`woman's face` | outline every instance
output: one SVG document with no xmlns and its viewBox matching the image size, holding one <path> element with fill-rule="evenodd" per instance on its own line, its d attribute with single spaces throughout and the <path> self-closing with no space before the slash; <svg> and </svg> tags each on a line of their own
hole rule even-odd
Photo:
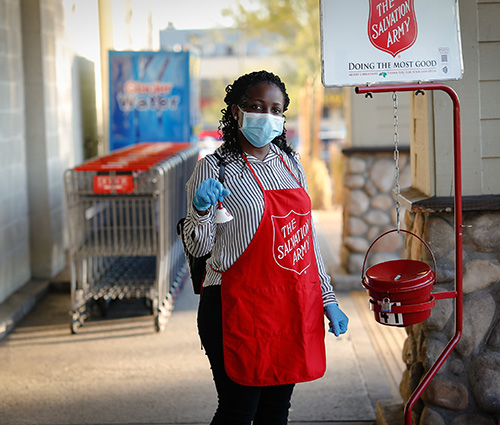
<svg viewBox="0 0 500 425">
<path fill-rule="evenodd" d="M 282 117 L 284 110 L 284 97 L 279 87 L 273 84 L 265 83 L 260 83 L 248 89 L 246 96 L 239 105 L 232 105 L 232 112 L 233 116 L 238 122 L 238 127 L 241 127 L 243 123 L 243 114 L 241 110 L 248 113 L 265 114 L 269 114 L 278 117 Z M 251 144 L 241 131 L 238 131 L 237 139 L 243 150 L 246 152 L 254 155 L 261 159 L 266 155 L 270 148 L 268 143 L 259 147 L 255 142 Z"/>
<path fill-rule="evenodd" d="M 273 84 L 265 83 L 259 83 L 248 90 L 247 95 L 247 99 L 244 99 L 243 103 L 239 105 L 243 111 L 254 113 L 266 113 L 277 116 L 282 116 L 283 114 L 284 98 L 280 88 Z M 238 105 L 233 105 L 232 108 L 233 116 L 238 116 Z"/>
</svg>

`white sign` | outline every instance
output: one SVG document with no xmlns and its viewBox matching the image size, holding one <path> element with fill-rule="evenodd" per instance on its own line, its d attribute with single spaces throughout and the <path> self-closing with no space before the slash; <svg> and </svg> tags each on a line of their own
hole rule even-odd
<svg viewBox="0 0 500 425">
<path fill-rule="evenodd" d="M 463 65 L 457 0 L 321 0 L 322 76 L 324 86 L 341 86 L 419 82 L 426 81 L 457 80 L 463 77 Z"/>
</svg>

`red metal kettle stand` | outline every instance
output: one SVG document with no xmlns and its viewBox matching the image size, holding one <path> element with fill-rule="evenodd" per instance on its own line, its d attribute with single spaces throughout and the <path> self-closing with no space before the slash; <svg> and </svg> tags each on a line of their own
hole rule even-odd
<svg viewBox="0 0 500 425">
<path fill-rule="evenodd" d="M 388 85 L 356 87 L 355 92 L 359 94 L 431 90 L 440 90 L 446 92 L 451 98 L 453 105 L 453 123 L 454 161 L 454 209 L 455 231 L 455 291 L 442 292 L 430 294 L 430 288 L 435 280 L 436 267 L 433 271 L 418 264 L 400 263 L 379 266 L 381 270 L 371 269 L 371 276 L 363 277 L 365 287 L 373 298 L 371 310 L 384 312 L 384 308 L 397 312 L 399 307 L 402 316 L 408 317 L 408 324 L 417 323 L 426 319 L 435 300 L 455 298 L 455 334 L 434 364 L 424 376 L 405 405 L 404 414 L 404 425 L 412 425 L 412 411 L 415 403 L 422 394 L 459 341 L 461 337 L 463 328 L 463 295 L 462 280 L 463 276 L 462 265 L 463 236 L 462 231 L 462 193 L 461 160 L 460 109 L 459 99 L 455 91 L 447 85 L 436 83 Z M 417 301 L 399 301 L 396 306 L 391 307 L 391 302 L 395 300 L 393 293 L 389 290 L 388 296 L 384 298 L 383 294 L 388 288 L 379 278 L 394 273 L 395 268 L 402 264 L 410 267 L 401 273 L 403 286 L 420 292 L 424 286 L 424 301 L 420 300 L 417 295 Z M 426 304 L 421 310 L 416 310 L 417 304 Z M 435 259 L 431 252 L 434 262 L 435 267 Z M 417 271 L 410 268 L 416 267 Z M 413 284 L 408 280 L 414 280 Z M 405 302 L 410 305 L 405 306 Z"/>
</svg>

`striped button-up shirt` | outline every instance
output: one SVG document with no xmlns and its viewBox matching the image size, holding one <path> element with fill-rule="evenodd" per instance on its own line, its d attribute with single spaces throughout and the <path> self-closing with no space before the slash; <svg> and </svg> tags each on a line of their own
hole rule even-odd
<svg viewBox="0 0 500 425">
<path fill-rule="evenodd" d="M 186 186 L 188 203 L 188 211 L 184 226 L 184 234 L 187 247 L 192 255 L 199 257 L 211 252 L 211 256 L 207 262 L 207 272 L 202 286 L 221 285 L 222 273 L 231 267 L 249 245 L 259 226 L 264 210 L 264 199 L 263 194 L 254 176 L 243 160 L 228 162 L 225 166 L 225 177 L 224 186 L 232 193 L 223 199 L 223 205 L 235 219 L 223 224 L 213 224 L 217 207 L 211 207 L 206 215 L 199 215 L 191 203 L 196 190 L 203 181 L 209 178 L 219 179 L 219 171 L 218 158 L 214 155 L 208 155 L 198 162 L 194 171 Z M 270 151 L 263 161 L 247 154 L 248 160 L 265 190 L 293 189 L 299 187 L 297 180 L 306 191 L 308 190 L 304 171 L 296 156 L 291 157 L 281 150 L 272 143 Z M 324 305 L 337 302 L 330 278 L 326 271 L 318 246 L 314 225 L 312 231 L 314 248 L 321 286 Z M 296 178 L 292 176 L 289 170 L 293 172 Z M 287 168 L 281 158 L 286 162 Z"/>
</svg>

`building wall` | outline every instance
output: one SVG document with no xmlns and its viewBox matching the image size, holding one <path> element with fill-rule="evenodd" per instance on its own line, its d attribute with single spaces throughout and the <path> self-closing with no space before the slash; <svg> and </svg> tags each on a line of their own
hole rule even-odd
<svg viewBox="0 0 500 425">
<path fill-rule="evenodd" d="M 30 278 L 30 252 L 27 177 L 25 144 L 26 140 L 24 110 L 25 106 L 24 97 L 24 89 L 20 4 L 20 0 L 0 0 L 0 206 L 0 303 Z"/>
<path fill-rule="evenodd" d="M 49 279 L 65 268 L 67 246 L 63 176 L 64 170 L 82 162 L 84 158 L 84 125 L 88 125 L 88 116 L 92 117 L 93 134 L 102 135 L 101 82 L 101 52 L 106 56 L 109 45 L 101 44 L 101 29 L 107 25 L 114 31 L 106 13 L 100 18 L 101 6 L 111 6 L 111 0 L 0 0 L 0 204 L 0 304 L 31 279 Z M 115 28 L 115 38 L 133 39 L 148 44 L 136 47 L 153 48 L 150 5 L 154 3 L 145 0 L 142 10 L 132 15 L 130 2 L 123 0 L 115 12 L 124 11 L 125 16 L 117 16 L 118 20 L 130 19 L 123 28 Z M 91 90 L 95 90 L 95 95 L 89 96 L 81 91 L 84 84 Z M 142 30 L 144 39 L 135 37 L 135 33 Z M 94 81 L 95 87 L 88 87 L 87 81 Z M 125 43 L 124 48 L 132 48 Z"/>
<path fill-rule="evenodd" d="M 499 180 L 500 181 L 500 107 L 499 99 L 500 95 L 500 27 L 498 20 L 500 13 L 500 2 L 479 0 L 477 5 L 479 29 L 478 34 L 479 79 L 480 111 L 481 157 L 481 165 L 483 170 L 482 179 L 482 193 L 487 194 L 500 194 Z"/>
<path fill-rule="evenodd" d="M 346 109 L 350 111 L 346 120 L 346 124 L 348 129 L 348 137 L 346 141 L 346 145 L 353 148 L 372 147 L 387 147 L 393 145 L 394 123 L 394 112 L 392 94 L 390 93 L 377 94 L 370 98 L 363 95 L 355 94 L 354 88 L 350 87 L 345 89 L 345 97 L 347 101 Z M 409 146 L 410 142 L 409 93 L 398 93 L 398 122 L 400 141 L 401 145 Z"/>
<path fill-rule="evenodd" d="M 464 195 L 476 195 L 482 193 L 481 182 L 480 141 L 479 122 L 480 97 L 478 81 L 479 75 L 477 34 L 479 22 L 476 2 L 464 1 L 459 1 L 459 8 L 461 32 L 464 73 L 462 80 L 445 82 L 457 92 L 461 103 L 461 129 L 463 158 L 467 158 L 468 167 L 463 167 L 463 189 Z M 427 93 L 432 99 L 430 117 L 433 121 L 434 131 L 430 141 L 433 147 L 433 155 L 435 159 L 435 166 L 430 170 L 435 176 L 434 180 L 435 184 L 428 196 L 453 196 L 454 176 L 450 158 L 453 153 L 453 138 L 452 103 L 448 95 L 442 92 L 436 91 L 432 93 Z"/>
<path fill-rule="evenodd" d="M 76 148 L 80 159 L 82 147 L 81 131 L 73 131 L 81 125 L 75 118 L 79 116 L 78 107 L 74 105 L 75 99 L 73 66 L 75 57 L 65 37 L 65 16 L 67 11 L 62 0 L 29 0 L 21 2 L 26 103 L 26 141 L 30 228 L 31 268 L 31 276 L 35 278 L 51 278 L 65 267 L 64 212 L 64 192 L 62 176 L 65 168 L 74 162 Z"/>
<path fill-rule="evenodd" d="M 467 163 L 467 167 L 463 167 L 463 195 L 500 194 L 500 189 L 497 183 L 500 179 L 500 146 L 499 142 L 500 126 L 500 109 L 498 101 L 500 90 L 500 31 L 498 23 L 500 15 L 500 2 L 479 0 L 477 2 L 460 1 L 459 5 L 464 65 L 464 75 L 462 80 L 447 83 L 457 92 L 460 99 L 461 119 L 462 154 Z M 430 94 L 433 132 L 430 142 L 432 147 L 431 162 L 435 159 L 435 167 L 430 170 L 431 175 L 430 179 L 436 183 L 426 195 L 430 196 L 453 196 L 453 169 L 450 165 L 449 157 L 452 153 L 452 145 L 453 130 L 451 102 L 447 94 L 437 92 Z"/>
<path fill-rule="evenodd" d="M 82 158 L 82 147 L 80 115 L 77 78 L 78 72 L 74 62 L 75 56 L 65 37 L 65 21 L 68 10 L 63 0 L 0 0 L 0 55 L 2 59 L 0 70 L 0 162 L 0 201 L 2 205 L 0 212 L 0 303 L 31 279 L 46 279 L 52 277 L 65 267 L 64 205 L 63 170 Z"/>
</svg>

